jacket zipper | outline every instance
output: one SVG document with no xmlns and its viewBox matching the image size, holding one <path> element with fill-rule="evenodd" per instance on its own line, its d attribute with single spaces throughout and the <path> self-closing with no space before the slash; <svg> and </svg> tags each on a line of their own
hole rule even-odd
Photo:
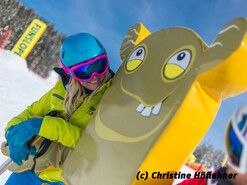
<svg viewBox="0 0 247 185">
<path fill-rule="evenodd" d="M 71 114 L 71 115 L 68 114 L 66 119 L 67 123 L 71 117 L 74 113 L 75 111 L 76 113 L 76 109 L 77 111 L 79 107 L 84 103 L 85 99 L 76 107 L 76 108 Z"/>
<path fill-rule="evenodd" d="M 62 100 L 63 100 L 65 99 L 61 96 L 57 94 L 53 93 L 52 96 L 54 96 Z"/>
</svg>

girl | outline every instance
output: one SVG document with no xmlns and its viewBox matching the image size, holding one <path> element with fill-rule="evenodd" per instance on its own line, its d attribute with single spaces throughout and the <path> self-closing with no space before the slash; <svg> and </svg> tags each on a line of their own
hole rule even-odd
<svg viewBox="0 0 247 185">
<path fill-rule="evenodd" d="M 6 128 L 6 137 L 9 148 L 10 157 L 17 165 L 22 165 L 22 161 L 26 159 L 30 155 L 35 155 L 36 151 L 34 147 L 28 144 L 34 136 L 38 135 L 53 141 L 57 141 L 67 147 L 74 148 L 81 135 L 89 122 L 97 106 L 105 91 L 110 85 L 111 79 L 114 74 L 109 68 L 108 58 L 105 50 L 102 44 L 92 35 L 85 33 L 80 33 L 68 37 L 62 44 L 60 52 L 60 60 L 63 68 L 56 68 L 55 71 L 60 75 L 61 79 L 51 90 L 41 97 L 41 99 L 29 106 L 20 114 L 12 119 L 8 124 Z M 42 172 L 38 175 L 30 170 L 20 173 L 13 172 L 5 185 L 20 184 L 31 185 L 38 184 L 55 184 L 53 185 L 63 184 L 60 176 L 61 170 L 55 170 Z"/>
</svg>

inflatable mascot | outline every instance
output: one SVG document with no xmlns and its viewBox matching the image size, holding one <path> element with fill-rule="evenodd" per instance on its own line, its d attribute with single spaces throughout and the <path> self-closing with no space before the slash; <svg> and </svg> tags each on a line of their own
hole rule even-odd
<svg viewBox="0 0 247 185">
<path fill-rule="evenodd" d="M 175 171 L 179 171 L 184 163 L 195 149 L 209 128 L 213 121 L 222 100 L 243 92 L 247 90 L 247 36 L 247 19 L 241 18 L 232 21 L 223 28 L 209 48 L 196 33 L 186 28 L 177 27 L 161 30 L 152 34 L 148 32 L 142 24 L 137 23 L 129 30 L 123 41 L 120 51 L 122 63 L 113 80 L 110 88 L 103 97 L 91 122 L 69 158 L 63 166 L 63 175 L 69 184 L 106 185 L 123 185 L 134 184 L 167 184 L 168 178 L 156 179 L 157 172 L 164 173 Z M 142 174 L 145 179 L 138 178 Z"/>
<path fill-rule="evenodd" d="M 174 176 L 168 175 L 173 172 L 177 173 L 198 145 L 212 123 L 223 99 L 234 96 L 247 90 L 247 36 L 247 18 L 238 18 L 226 25 L 220 32 L 212 45 L 207 46 L 199 36 L 190 29 L 179 27 L 164 29 L 151 34 L 142 24 L 138 23 L 129 29 L 123 41 L 120 51 L 122 64 L 112 81 L 112 86 L 107 90 L 86 130 L 82 135 L 74 150 L 66 149 L 46 154 L 51 156 L 49 162 L 42 162 L 42 158 L 37 160 L 37 166 L 51 166 L 63 169 L 62 175 L 66 183 L 72 185 L 120 185 L 171 184 Z"/>
</svg>

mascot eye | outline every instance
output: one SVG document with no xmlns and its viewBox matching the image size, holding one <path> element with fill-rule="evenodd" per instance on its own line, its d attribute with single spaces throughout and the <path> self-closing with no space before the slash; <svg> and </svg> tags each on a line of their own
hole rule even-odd
<svg viewBox="0 0 247 185">
<path fill-rule="evenodd" d="M 179 66 L 185 70 L 186 70 L 187 66 L 188 67 L 191 57 L 191 52 L 188 50 L 185 50 L 181 51 L 172 56 L 168 61 L 167 64 L 174 64 Z"/>
<path fill-rule="evenodd" d="M 143 61 L 145 57 L 145 49 L 142 47 L 140 47 L 136 49 L 130 56 L 126 64 L 126 69 L 129 73 L 130 72 L 136 69 L 140 66 Z"/>
<path fill-rule="evenodd" d="M 184 50 L 180 51 L 175 54 L 170 58 L 165 66 L 164 71 L 164 76 L 168 79 L 173 79 L 177 78 L 183 74 L 185 72 L 189 65 L 191 60 L 191 51 L 189 50 Z"/>
</svg>

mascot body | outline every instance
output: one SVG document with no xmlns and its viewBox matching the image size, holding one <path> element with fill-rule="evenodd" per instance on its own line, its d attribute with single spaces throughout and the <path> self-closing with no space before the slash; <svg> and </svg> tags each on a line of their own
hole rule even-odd
<svg viewBox="0 0 247 185">
<path fill-rule="evenodd" d="M 246 35 L 247 27 L 247 19 L 239 18 L 225 26 L 211 46 L 207 46 L 197 34 L 187 28 L 169 28 L 150 34 L 142 24 L 138 23 L 129 30 L 122 44 L 120 55 L 123 62 L 112 82 L 111 86 L 102 99 L 92 120 L 70 157 L 63 166 L 63 175 L 70 184 L 84 184 L 93 185 L 102 184 L 112 185 L 119 184 L 123 185 L 132 184 L 167 184 L 172 183 L 170 178 L 157 178 L 157 173 L 177 172 L 200 142 L 212 123 L 222 100 L 247 90 L 247 77 L 246 73 L 247 63 L 247 39 Z"/>
</svg>

